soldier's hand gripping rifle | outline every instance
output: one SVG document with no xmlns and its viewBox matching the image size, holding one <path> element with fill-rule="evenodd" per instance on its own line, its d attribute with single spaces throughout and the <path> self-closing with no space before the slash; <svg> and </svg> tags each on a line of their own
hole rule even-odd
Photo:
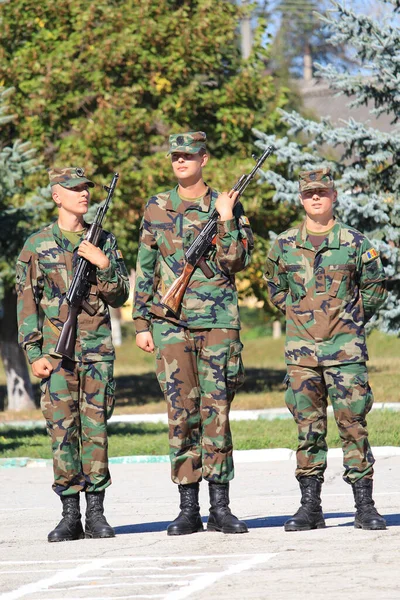
<svg viewBox="0 0 400 600">
<path fill-rule="evenodd" d="M 219 217 L 219 212 L 215 208 L 204 227 L 190 246 L 185 253 L 185 264 L 182 274 L 177 278 L 169 289 L 162 298 L 160 302 L 162 306 L 170 311 L 177 317 L 179 316 L 179 309 L 192 274 L 197 266 L 201 268 L 206 277 L 211 278 L 213 273 L 205 261 L 205 257 L 217 233 L 217 221 Z M 237 202 L 265 161 L 274 150 L 274 146 L 268 146 L 262 155 L 258 158 L 254 167 L 249 174 L 243 174 L 232 189 L 238 191 Z"/>
<path fill-rule="evenodd" d="M 69 306 L 67 319 L 63 325 L 55 350 L 55 352 L 72 360 L 74 355 L 74 351 L 76 342 L 76 332 L 78 315 L 82 308 L 88 315 L 93 316 L 96 312 L 87 300 L 90 291 L 91 283 L 91 276 L 92 272 L 95 267 L 85 258 L 79 256 L 71 285 L 66 295 L 66 299 Z M 119 174 L 115 172 L 110 186 L 103 186 L 107 193 L 107 197 L 104 203 L 98 209 L 94 221 L 89 228 L 87 233 L 85 239 L 97 247 L 103 230 L 102 224 L 108 209 L 116 187 L 119 176 Z"/>
</svg>

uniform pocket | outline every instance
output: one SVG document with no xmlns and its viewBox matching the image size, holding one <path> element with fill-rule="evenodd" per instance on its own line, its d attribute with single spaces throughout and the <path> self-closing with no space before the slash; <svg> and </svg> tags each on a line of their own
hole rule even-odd
<svg viewBox="0 0 400 600">
<path fill-rule="evenodd" d="M 166 375 L 165 368 L 165 362 L 162 356 L 160 349 L 157 349 L 156 356 L 156 374 L 159 385 L 163 394 L 166 395 L 167 389 Z"/>
<path fill-rule="evenodd" d="M 178 250 L 183 250 L 183 242 L 181 238 L 177 239 L 173 232 L 167 229 L 159 228 L 154 228 L 154 231 L 158 248 L 159 248 L 160 253 L 164 259 L 169 256 L 173 255 Z"/>
<path fill-rule="evenodd" d="M 305 274 L 302 265 L 287 265 L 286 267 L 287 277 L 292 299 L 293 302 L 297 302 L 306 295 L 305 278 Z"/>
<path fill-rule="evenodd" d="M 283 383 L 286 385 L 285 396 L 284 395 L 285 403 L 286 405 L 292 415 L 295 416 L 296 402 L 294 393 L 291 384 L 289 375 L 287 374 L 284 379 Z"/>
<path fill-rule="evenodd" d="M 358 413 L 364 418 L 371 410 L 374 400 L 371 388 L 369 384 L 368 373 L 364 372 L 365 373 L 360 373 L 354 376 L 351 383 L 352 389 L 352 397 L 351 402 L 354 412 Z"/>
<path fill-rule="evenodd" d="M 18 260 L 16 267 L 16 288 L 17 294 L 22 294 L 24 290 L 27 277 L 29 263 L 31 259 L 31 255 L 27 253 L 22 252 Z"/>
<path fill-rule="evenodd" d="M 330 283 L 328 291 L 328 295 L 332 297 L 337 297 L 343 300 L 350 300 L 353 294 L 355 277 L 355 264 L 349 264 L 347 265 L 330 265 L 326 272 L 326 278 Z"/>
<path fill-rule="evenodd" d="M 226 376 L 227 386 L 231 391 L 234 391 L 241 386 L 244 382 L 245 373 L 242 359 L 241 354 L 243 348 L 243 344 L 238 340 L 231 342 L 229 349 L 227 364 Z"/>
<path fill-rule="evenodd" d="M 106 419 L 109 420 L 113 413 L 115 405 L 115 393 L 116 383 L 114 378 L 111 378 L 107 383 L 105 393 L 105 405 Z"/>
<path fill-rule="evenodd" d="M 87 300 L 91 307 L 97 312 L 99 309 L 99 293 L 97 285 L 91 285 L 89 293 Z"/>
<path fill-rule="evenodd" d="M 44 276 L 46 285 L 47 285 L 50 297 L 53 296 L 59 297 L 64 294 L 65 294 L 69 286 L 66 263 L 50 262 L 40 262 L 40 269 Z"/>
<path fill-rule="evenodd" d="M 48 377 L 41 380 L 40 385 L 40 406 L 44 417 L 46 421 L 47 428 L 51 429 L 53 418 L 53 408 L 51 404 L 49 392 L 49 384 L 50 378 Z"/>
</svg>

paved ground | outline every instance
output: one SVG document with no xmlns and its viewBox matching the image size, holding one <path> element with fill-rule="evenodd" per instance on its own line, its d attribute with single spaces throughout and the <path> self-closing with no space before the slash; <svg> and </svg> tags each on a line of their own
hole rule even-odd
<svg viewBox="0 0 400 600">
<path fill-rule="evenodd" d="M 346 597 L 369 599 L 400 599 L 400 572 L 398 568 L 400 521 L 400 455 L 378 459 L 375 488 L 378 508 L 387 517 L 389 529 L 380 533 L 353 529 L 353 503 L 350 489 L 341 479 L 341 459 L 331 458 L 323 491 L 323 505 L 327 522 L 326 530 L 298 533 L 285 533 L 281 525 L 297 509 L 299 494 L 293 475 L 293 459 L 252 464 L 238 461 L 235 479 L 231 487 L 232 507 L 235 513 L 246 520 L 250 529 L 248 534 L 232 536 L 207 532 L 175 538 L 166 536 L 165 527 L 177 514 L 178 489 L 169 481 L 169 464 L 138 464 L 112 465 L 114 483 L 107 495 L 107 514 L 117 533 L 117 538 L 102 541 L 86 540 L 48 545 L 46 535 L 59 519 L 60 503 L 50 489 L 52 475 L 50 467 L 1 469 L 0 520 L 0 599 L 58 600 L 105 599 L 220 600 L 265 599 L 328 600 Z M 201 493 L 202 515 L 207 516 L 207 489 L 203 482 Z"/>
</svg>

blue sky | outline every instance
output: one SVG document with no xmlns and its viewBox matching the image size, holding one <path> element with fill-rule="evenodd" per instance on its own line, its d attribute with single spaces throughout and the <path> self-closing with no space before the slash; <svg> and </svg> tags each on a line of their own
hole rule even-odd
<svg viewBox="0 0 400 600">
<path fill-rule="evenodd" d="M 392 5 L 386 3 L 382 0 L 343 0 L 342 3 L 345 7 L 361 13 L 376 17 L 379 20 L 383 18 L 385 14 L 391 14 L 393 9 Z M 279 0 L 270 0 L 269 5 L 272 16 L 272 20 L 267 29 L 268 32 L 273 34 L 275 32 L 279 22 L 278 17 L 274 18 L 273 7 L 278 4 Z M 325 8 L 330 6 L 329 0 L 326 0 L 321 3 L 317 2 L 317 4 L 323 4 Z M 400 25 L 400 15 L 395 19 Z M 259 0 L 260 4 L 263 4 L 262 0 Z"/>
</svg>

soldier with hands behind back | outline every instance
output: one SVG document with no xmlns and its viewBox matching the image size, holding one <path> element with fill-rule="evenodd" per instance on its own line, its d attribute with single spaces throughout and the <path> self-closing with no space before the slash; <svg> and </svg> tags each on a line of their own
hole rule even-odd
<svg viewBox="0 0 400 600">
<path fill-rule="evenodd" d="M 246 267 L 250 260 L 250 229 L 240 201 L 235 206 L 236 192 L 219 194 L 204 182 L 202 172 L 209 159 L 206 149 L 206 135 L 202 132 L 189 132 L 169 137 L 172 168 L 179 184 L 174 189 L 154 196 L 147 202 L 142 223 L 137 265 L 133 315 L 137 333 L 136 340 L 138 347 L 147 352 L 156 352 L 157 379 L 167 401 L 172 482 L 178 484 L 181 512 L 167 530 L 168 535 L 188 534 L 203 530 L 198 499 L 201 478 L 208 482 L 211 506 L 207 529 L 227 533 L 242 533 L 247 531 L 246 525 L 232 514 L 229 507 L 229 483 L 234 475 L 229 410 L 237 388 L 243 381 L 242 346 L 239 335 L 240 324 L 234 274 Z M 178 314 L 172 312 L 160 301 L 183 270 L 186 251 L 207 222 L 214 208 L 219 212 L 215 242 L 206 260 L 207 268 L 196 267 L 187 286 Z"/>
<path fill-rule="evenodd" d="M 365 325 L 386 299 L 385 276 L 379 253 L 362 233 L 340 222 L 334 217 L 333 209 L 337 194 L 329 167 L 300 173 L 299 177 L 300 199 L 307 216 L 300 226 L 291 228 L 277 237 L 269 253 L 265 270 L 271 300 L 286 316 L 286 338 L 285 355 L 287 366 L 287 380 L 286 403 L 298 426 L 297 468 L 296 473 L 301 492 L 301 507 L 294 516 L 285 523 L 285 531 L 309 530 L 325 526 L 320 497 L 327 457 L 327 398 L 331 401 L 342 444 L 344 459 L 344 480 L 352 486 L 356 510 L 354 527 L 365 529 L 385 529 L 386 523 L 376 510 L 372 496 L 374 458 L 368 440 L 366 417 L 373 404 L 373 395 L 368 381 Z"/>
<path fill-rule="evenodd" d="M 129 292 L 128 274 L 115 238 L 110 232 L 102 231 L 98 247 L 83 239 L 89 227 L 83 219 L 88 210 L 91 188 L 95 184 L 85 177 L 83 169 L 68 167 L 49 169 L 49 176 L 53 199 L 58 208 L 58 219 L 30 236 L 25 243 L 17 262 L 17 278 L 19 341 L 26 354 L 34 375 L 41 379 L 41 406 L 52 443 L 54 480 L 53 489 L 61 498 L 63 519 L 47 537 L 50 542 L 88 538 L 114 537 L 114 531 L 103 515 L 103 505 L 105 490 L 111 483 L 108 465 L 108 447 L 106 423 L 113 410 L 115 385 L 113 375 L 114 354 L 108 306 L 119 307 L 127 300 Z M 90 291 L 87 301 L 91 308 L 91 315 L 82 310 L 78 313 L 75 350 L 73 360 L 58 355 L 55 350 L 62 326 L 68 316 L 68 306 L 65 298 L 73 277 L 75 266 L 79 257 L 85 258 L 93 265 Z M 86 495 L 86 512 L 85 533 L 82 526 L 80 510 L 80 491 Z"/>
</svg>

